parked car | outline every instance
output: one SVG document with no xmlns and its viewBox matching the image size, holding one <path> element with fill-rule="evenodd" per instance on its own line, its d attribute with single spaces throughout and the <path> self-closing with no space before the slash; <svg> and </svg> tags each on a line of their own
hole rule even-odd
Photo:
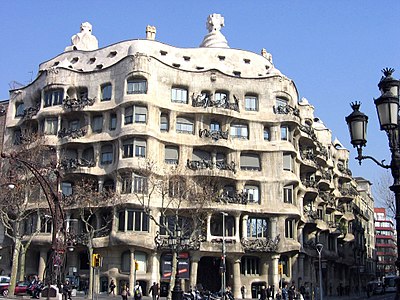
<svg viewBox="0 0 400 300">
<path fill-rule="evenodd" d="M 15 295 L 20 295 L 29 293 L 28 292 L 28 286 L 31 284 L 28 282 L 21 281 L 16 284 L 16 286 L 14 292 Z M 5 285 L 0 285 L 0 294 L 5 297 L 8 295 L 9 291 L 9 283 Z"/>
<path fill-rule="evenodd" d="M 379 281 L 371 281 L 367 283 L 367 291 L 374 295 L 380 294 L 384 294 L 385 293 L 384 286 L 383 282 Z"/>
</svg>

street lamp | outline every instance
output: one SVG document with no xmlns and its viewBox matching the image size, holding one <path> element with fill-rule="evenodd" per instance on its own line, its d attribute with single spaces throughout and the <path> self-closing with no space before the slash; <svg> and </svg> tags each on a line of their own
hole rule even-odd
<svg viewBox="0 0 400 300">
<path fill-rule="evenodd" d="M 8 159 L 14 163 L 18 163 L 26 167 L 38 181 L 45 195 L 49 207 L 52 220 L 52 239 L 51 243 L 52 245 L 51 252 L 48 263 L 49 272 L 46 275 L 48 284 L 57 284 L 57 280 L 62 279 L 59 278 L 64 261 L 64 257 L 66 245 L 66 237 L 67 239 L 63 209 L 61 206 L 60 200 L 61 196 L 58 190 L 59 181 L 60 177 L 58 172 L 56 172 L 57 178 L 56 186 L 57 186 L 56 192 L 53 186 L 35 166 L 32 162 L 20 158 L 15 154 L 11 154 L 1 153 L 1 157 L 4 159 Z M 8 185 L 10 189 L 15 187 L 15 183 L 11 182 Z"/>
<path fill-rule="evenodd" d="M 324 246 L 320 243 L 319 242 L 316 246 L 316 249 L 318 253 L 319 259 L 319 282 L 320 296 L 320 300 L 323 300 L 323 293 L 322 276 L 322 269 L 321 258 L 321 254 L 323 247 Z"/>
<path fill-rule="evenodd" d="M 222 243 L 222 251 L 221 272 L 221 286 L 222 296 L 225 300 L 226 286 L 226 243 L 225 238 L 226 234 L 225 230 L 225 217 L 229 215 L 228 214 L 224 212 L 221 212 L 222 216 L 222 238 L 223 236 Z"/>
<path fill-rule="evenodd" d="M 379 166 L 386 169 L 390 169 L 394 182 L 390 188 L 395 194 L 396 218 L 396 232 L 400 233 L 400 151 L 399 128 L 399 93 L 400 81 L 393 78 L 392 75 L 395 69 L 389 68 L 382 69 L 383 75 L 378 85 L 381 96 L 373 101 L 376 107 L 381 130 L 386 132 L 388 137 L 389 147 L 391 154 L 391 163 L 388 165 L 384 164 L 384 160 L 381 162 L 370 156 L 363 156 L 362 149 L 366 144 L 366 132 L 368 117 L 359 111 L 360 103 L 351 103 L 353 111 L 350 115 L 345 118 L 349 128 L 351 140 L 351 144 L 357 149 L 358 155 L 356 158 L 360 164 L 363 159 L 371 159 Z M 400 270 L 400 260 L 399 256 L 400 250 L 400 234 L 397 234 L 397 255 L 396 266 Z M 397 280 L 397 289 L 395 299 L 400 299 L 400 282 Z"/>
<path fill-rule="evenodd" d="M 172 291 L 172 300 L 182 300 L 183 298 L 183 291 L 180 284 L 179 279 L 179 254 L 181 250 L 182 249 L 186 246 L 188 245 L 188 241 L 186 237 L 182 236 L 182 232 L 179 226 L 176 223 L 174 231 L 174 235 L 170 235 L 168 238 L 168 244 L 173 251 L 176 258 L 176 262 L 175 279 L 174 287 Z"/>
</svg>

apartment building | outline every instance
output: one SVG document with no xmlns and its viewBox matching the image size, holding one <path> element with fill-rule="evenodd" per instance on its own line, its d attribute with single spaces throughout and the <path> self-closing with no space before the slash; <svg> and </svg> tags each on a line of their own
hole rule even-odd
<svg viewBox="0 0 400 300">
<path fill-rule="evenodd" d="M 171 256 L 169 250 L 158 247 L 154 241 L 161 231 L 150 219 L 135 195 L 147 192 L 145 179 L 139 168 L 147 161 L 153 162 L 166 173 L 178 170 L 186 176 L 212 178 L 221 185 L 220 195 L 207 209 L 207 223 L 199 245 L 184 252 L 181 263 L 189 269 L 180 279 L 185 289 L 200 283 L 206 288 L 215 291 L 221 288 L 220 262 L 223 237 L 226 242 L 226 277 L 235 297 L 239 297 L 241 285 L 247 287 L 247 297 L 252 297 L 262 285 L 273 284 L 276 288 L 284 281 L 316 287 L 318 278 L 318 254 L 315 247 L 317 243 L 323 244 L 322 265 L 324 292 L 336 294 L 340 286 L 346 288 L 353 274 L 352 266 L 358 261 L 358 272 L 365 261 L 354 256 L 353 248 L 355 237 L 352 227 L 355 219 L 353 203 L 360 193 L 348 167 L 349 153 L 337 140 L 332 141 L 332 133 L 314 114 L 314 106 L 304 98 L 300 99 L 295 83 L 276 68 L 269 53 L 263 48 L 259 54 L 239 49 L 231 49 L 221 31 L 225 21 L 219 14 L 212 14 L 207 21 L 208 32 L 198 48 L 181 48 L 168 45 L 155 40 L 156 29 L 148 25 L 145 38 L 120 42 L 99 49 L 90 24 L 83 22 L 81 29 L 64 52 L 41 64 L 36 79 L 27 86 L 11 91 L 5 130 L 5 146 L 17 145 L 26 131 L 37 131 L 46 138 L 46 143 L 55 147 L 60 166 L 66 161 L 70 167 L 64 169 L 64 176 L 59 188 L 66 195 L 73 193 L 74 179 L 89 176 L 97 179 L 99 189 L 110 188 L 121 194 L 124 204 L 104 212 L 112 215 L 113 221 L 107 234 L 95 238 L 95 251 L 105 258 L 96 279 L 98 292 L 105 292 L 112 278 L 118 287 L 126 283 L 133 286 L 133 272 L 146 292 L 153 281 L 168 284 L 168 277 L 163 271 Z M 43 230 L 32 242 L 25 271 L 43 276 L 51 243 L 51 231 Z M 74 252 L 68 253 L 66 271 L 83 280 L 88 277 L 90 265 L 85 245 L 76 245 Z M 160 215 L 160 196 L 152 206 L 151 214 L 157 220 Z M 368 260 L 373 256 L 373 243 L 362 249 Z M 366 225 L 370 220 L 369 211 L 364 210 Z M 37 226 L 42 226 L 43 218 L 37 216 Z M 136 271 L 132 265 L 133 258 L 139 264 Z M 67 215 L 74 217 L 73 209 Z"/>
</svg>

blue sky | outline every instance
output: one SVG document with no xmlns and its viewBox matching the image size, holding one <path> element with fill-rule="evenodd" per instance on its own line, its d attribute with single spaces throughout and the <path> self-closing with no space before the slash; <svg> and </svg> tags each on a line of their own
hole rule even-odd
<svg viewBox="0 0 400 300">
<path fill-rule="evenodd" d="M 272 54 L 275 67 L 294 81 L 298 89 L 300 97 L 304 97 L 315 106 L 315 113 L 351 153 L 354 158 L 356 154 L 349 142 L 348 132 L 344 119 L 351 111 L 349 103 L 356 100 L 362 102 L 361 110 L 369 116 L 368 144 L 365 153 L 389 161 L 390 157 L 385 133 L 379 131 L 373 99 L 379 96 L 377 85 L 381 76 L 380 70 L 385 67 L 396 68 L 395 77 L 400 78 L 400 42 L 399 25 L 400 1 L 338 0 L 313 1 L 257 0 L 212 0 L 192 1 L 188 0 L 118 1 L 89 0 L 83 1 L 39 0 L 0 1 L 0 37 L 2 41 L 0 49 L 0 99 L 8 99 L 9 83 L 13 81 L 26 84 L 36 77 L 39 64 L 61 53 L 70 43 L 71 36 L 79 31 L 80 24 L 88 20 L 93 26 L 93 32 L 102 47 L 121 41 L 145 37 L 145 27 L 149 24 L 157 27 L 156 40 L 178 47 L 198 47 L 207 31 L 205 25 L 207 16 L 212 13 L 221 13 L 225 19 L 225 26 L 222 30 L 231 48 L 239 48 L 259 53 L 263 47 Z M 361 166 L 352 158 L 350 166 L 355 176 L 362 176 L 374 182 L 385 172 L 371 162 L 365 162 Z"/>
</svg>

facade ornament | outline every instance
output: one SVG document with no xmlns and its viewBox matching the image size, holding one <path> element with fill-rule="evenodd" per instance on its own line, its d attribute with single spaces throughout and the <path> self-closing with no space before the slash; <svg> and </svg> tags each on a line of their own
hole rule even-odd
<svg viewBox="0 0 400 300">
<path fill-rule="evenodd" d="M 35 107 L 29 107 L 25 109 L 24 108 L 23 118 L 26 119 L 32 119 L 36 114 L 37 116 L 38 110 L 39 112 L 39 107 L 37 106 Z M 0 113 L 1 115 L 1 111 Z"/>
<path fill-rule="evenodd" d="M 79 158 L 74 159 L 70 158 L 64 158 L 61 162 L 61 167 L 65 170 L 73 170 L 78 168 L 79 167 L 94 167 L 95 165 L 94 161 L 85 159 L 85 158 Z"/>
<path fill-rule="evenodd" d="M 92 34 L 92 26 L 89 22 L 85 22 L 80 24 L 80 32 L 76 34 L 71 37 L 71 46 L 66 47 L 64 51 L 79 50 L 88 51 L 97 50 L 98 48 L 98 42 L 97 38 L 93 35 Z"/>
<path fill-rule="evenodd" d="M 180 247 L 181 251 L 198 250 L 200 249 L 201 242 L 205 241 L 205 238 L 201 235 L 191 235 L 189 238 L 187 243 L 183 244 L 180 245 Z M 157 231 L 154 241 L 158 250 L 171 250 L 171 246 L 168 242 L 168 236 L 163 236 L 158 232 Z"/>
<path fill-rule="evenodd" d="M 225 192 L 218 196 L 219 197 L 215 200 L 218 202 L 226 203 L 239 204 L 248 204 L 248 193 L 245 191 L 241 192 L 235 192 L 234 194 L 228 193 Z"/>
<path fill-rule="evenodd" d="M 60 138 L 69 137 L 73 139 L 79 138 L 85 136 L 87 132 L 85 129 L 76 129 L 62 128 L 62 129 L 58 131 L 58 137 Z"/>
<path fill-rule="evenodd" d="M 261 51 L 261 55 L 265 58 L 272 64 L 273 64 L 272 58 L 272 54 L 267 52 L 265 48 L 264 47 Z"/>
<path fill-rule="evenodd" d="M 84 108 L 86 106 L 91 106 L 94 104 L 95 100 L 95 98 L 92 99 L 85 96 L 86 97 L 78 98 L 69 98 L 68 96 L 64 99 L 63 100 L 63 108 L 65 109 L 76 110 L 80 110 Z"/>
<path fill-rule="evenodd" d="M 241 242 L 242 246 L 246 252 L 276 252 L 278 248 L 278 245 L 280 241 L 280 235 L 279 235 L 274 238 L 268 237 L 267 237 L 263 239 L 259 238 L 256 239 L 242 238 Z"/>
<path fill-rule="evenodd" d="M 199 136 L 202 138 L 211 138 L 215 141 L 220 140 L 218 139 L 223 139 L 227 140 L 229 136 L 229 131 L 224 131 L 218 130 L 220 131 L 204 129 L 200 129 L 199 132 Z"/>
<path fill-rule="evenodd" d="M 155 26 L 147 25 L 146 28 L 146 39 L 149 40 L 155 40 L 156 34 L 156 28 Z"/>
<path fill-rule="evenodd" d="M 203 108 L 212 107 L 228 109 L 230 109 L 239 112 L 239 99 L 234 95 L 233 94 L 234 100 L 234 102 L 230 102 L 228 98 L 226 96 L 222 99 L 216 100 L 211 99 L 211 94 L 207 94 L 203 93 L 196 95 L 196 97 L 194 93 L 192 95 L 192 106 L 197 107 L 205 107 Z"/>
<path fill-rule="evenodd" d="M 209 32 L 204 38 L 202 44 L 201 42 L 200 47 L 206 47 L 225 48 L 229 48 L 227 41 L 223 34 L 220 31 L 221 29 L 224 25 L 224 18 L 219 14 L 215 14 L 215 13 L 208 16 L 206 24 L 207 29 Z"/>
</svg>

